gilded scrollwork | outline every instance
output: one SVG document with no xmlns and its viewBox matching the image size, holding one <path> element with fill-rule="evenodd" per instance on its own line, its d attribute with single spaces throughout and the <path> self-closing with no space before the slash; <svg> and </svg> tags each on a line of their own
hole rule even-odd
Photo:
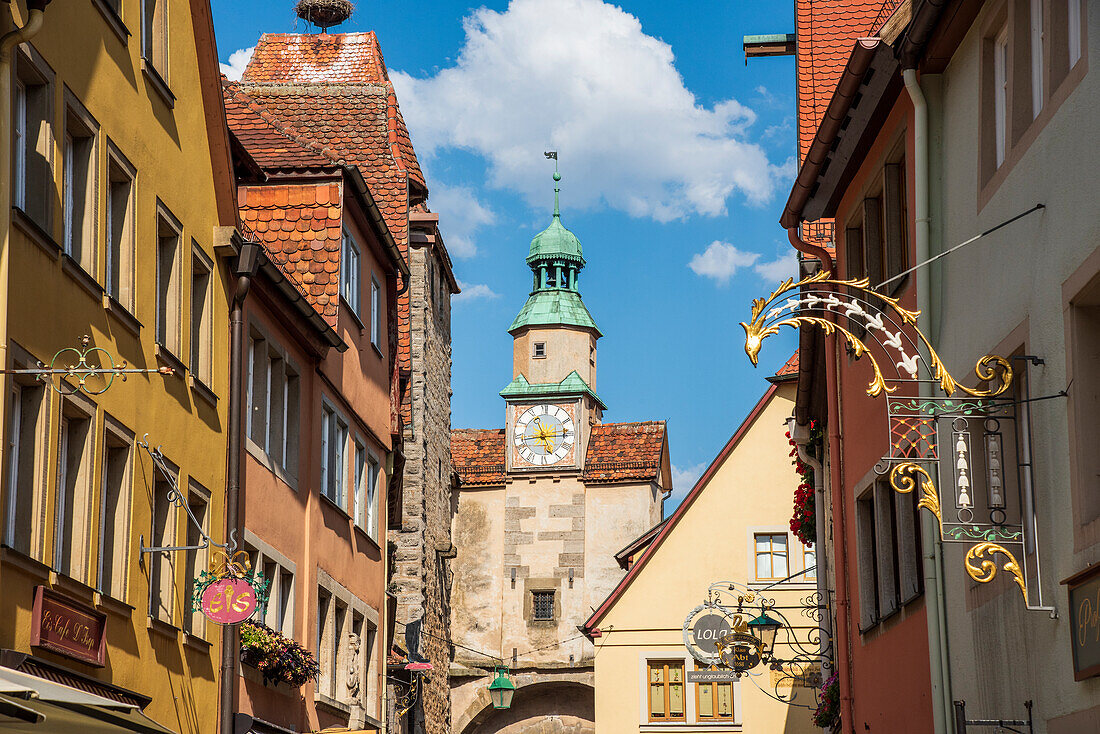
<svg viewBox="0 0 1100 734">
<path fill-rule="evenodd" d="M 943 531 L 943 522 L 938 491 L 929 473 L 919 464 L 912 462 L 905 462 L 894 465 L 890 472 L 890 483 L 894 490 L 899 493 L 906 494 L 912 492 L 917 486 L 919 477 L 921 496 L 918 502 L 918 508 L 928 509 L 937 519 L 942 537 Z"/>
<path fill-rule="evenodd" d="M 971 578 L 980 583 L 987 583 L 994 579 L 998 571 L 996 561 L 986 555 L 992 556 L 998 553 L 1006 557 L 1002 567 L 1004 571 L 1011 574 L 1022 593 L 1025 603 L 1028 601 L 1027 588 L 1023 573 L 1018 561 L 1012 553 L 1002 546 L 991 542 L 982 542 L 971 547 L 967 552 L 964 563 L 967 573 Z"/>
</svg>

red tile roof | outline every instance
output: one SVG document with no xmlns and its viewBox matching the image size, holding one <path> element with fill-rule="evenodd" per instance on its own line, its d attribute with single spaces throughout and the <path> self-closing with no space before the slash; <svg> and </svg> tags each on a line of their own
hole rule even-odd
<svg viewBox="0 0 1100 734">
<path fill-rule="evenodd" d="M 463 484 L 472 485 L 503 485 L 505 480 L 505 429 L 456 429 L 451 431 L 451 449 L 453 466 Z"/>
<path fill-rule="evenodd" d="M 273 261 L 278 264 L 318 313 L 335 329 L 337 323 L 341 237 L 341 183 L 324 182 L 319 184 L 238 186 L 238 200 L 241 219 L 256 235 Z"/>
<path fill-rule="evenodd" d="M 665 422 L 652 422 L 600 424 L 593 426 L 587 450 L 582 480 L 586 482 L 601 483 L 629 481 L 650 481 L 657 478 L 665 445 Z M 452 461 L 463 485 L 499 485 L 505 483 L 505 429 L 454 429 L 451 438 Z"/>
<path fill-rule="evenodd" d="M 238 85 L 222 76 L 222 87 L 228 125 L 233 135 L 258 165 L 265 169 L 327 169 L 336 167 L 338 163 L 336 156 L 316 142 L 303 137 L 282 123 L 261 105 L 246 94 Z"/>
<path fill-rule="evenodd" d="M 892 0 L 796 0 L 796 32 L 798 40 L 796 55 L 796 70 L 798 110 L 799 163 L 804 160 L 856 40 L 874 31 L 887 16 L 881 13 L 885 4 L 891 4 Z"/>
<path fill-rule="evenodd" d="M 651 421 L 635 423 L 608 423 L 594 425 L 589 439 L 582 479 L 587 482 L 608 482 L 638 480 L 651 480 L 657 477 L 664 448 L 666 428 L 664 421 Z"/>
<path fill-rule="evenodd" d="M 799 353 L 797 350 L 784 365 L 775 373 L 775 377 L 785 377 L 799 374 L 798 373 L 799 367 Z"/>
</svg>

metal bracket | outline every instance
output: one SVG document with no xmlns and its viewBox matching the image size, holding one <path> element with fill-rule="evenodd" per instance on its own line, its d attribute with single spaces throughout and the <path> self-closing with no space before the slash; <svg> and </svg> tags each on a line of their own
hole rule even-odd
<svg viewBox="0 0 1100 734">
<path fill-rule="evenodd" d="M 953 702 L 954 709 L 956 734 L 967 734 L 967 726 L 982 727 L 994 727 L 1017 734 L 1033 734 L 1032 711 L 1033 701 L 1029 700 L 1024 702 L 1028 718 L 1019 720 L 1015 719 L 979 719 L 967 720 L 965 711 L 966 703 L 962 700 Z M 1026 727 L 1026 729 L 1018 729 L 1014 727 Z"/>
<path fill-rule="evenodd" d="M 85 334 L 81 339 L 81 347 L 66 347 L 55 353 L 48 366 L 39 360 L 36 367 L 25 369 L 1 369 L 0 374 L 34 375 L 36 379 L 48 384 L 51 389 L 60 394 L 72 394 L 82 391 L 90 395 L 98 395 L 108 391 L 117 376 L 124 382 L 128 374 L 161 374 L 168 377 L 175 373 L 170 367 L 148 368 L 130 368 L 125 360 L 116 364 L 113 355 L 104 348 L 91 345 L 91 338 Z M 93 367 L 88 362 L 89 358 L 97 354 L 106 362 L 108 367 Z M 103 377 L 104 383 L 100 388 L 91 388 L 87 383 L 91 377 Z M 66 356 L 75 359 L 75 363 L 71 363 L 67 366 L 59 366 L 59 360 Z M 66 382 L 65 377 L 76 381 L 75 385 Z M 54 384 L 53 377 L 60 377 L 58 384 Z M 62 389 L 66 384 L 70 389 Z"/>
<path fill-rule="evenodd" d="M 230 533 L 230 537 L 227 543 L 218 543 L 212 540 L 192 513 L 178 487 L 178 480 L 174 473 L 168 468 L 160 445 L 155 448 L 150 447 L 147 432 L 138 444 L 140 448 L 144 449 L 151 457 L 155 466 L 166 480 L 170 483 L 171 487 L 167 494 L 167 499 L 175 506 L 184 510 L 190 521 L 198 531 L 202 541 L 199 545 L 185 546 L 147 547 L 144 543 L 144 534 L 139 535 L 139 545 L 141 554 L 165 553 L 178 551 L 203 550 L 213 546 L 224 550 L 228 556 L 232 556 L 237 547 L 235 530 Z"/>
</svg>

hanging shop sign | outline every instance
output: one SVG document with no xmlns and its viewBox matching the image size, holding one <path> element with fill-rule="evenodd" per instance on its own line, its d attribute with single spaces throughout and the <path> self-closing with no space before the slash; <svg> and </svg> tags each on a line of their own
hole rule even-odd
<svg viewBox="0 0 1100 734">
<path fill-rule="evenodd" d="M 194 607 L 215 623 L 225 625 L 238 624 L 250 618 L 258 608 L 266 607 L 269 583 L 259 571 L 251 571 L 247 554 L 240 550 L 231 557 L 223 553 L 216 553 L 209 571 L 202 572 L 194 582 Z"/>
<path fill-rule="evenodd" d="M 102 668 L 105 664 L 106 634 L 106 615 L 62 596 L 42 586 L 37 586 L 33 605 L 30 645 L 41 648 Z"/>
<path fill-rule="evenodd" d="M 751 633 L 731 632 L 721 638 L 718 644 L 720 658 L 727 667 L 736 673 L 743 673 L 756 667 L 761 663 L 763 642 Z"/>
<path fill-rule="evenodd" d="M 1074 676 L 1077 681 L 1100 675 L 1100 563 L 1062 581 L 1068 587 L 1071 646 L 1074 667 Z"/>
<path fill-rule="evenodd" d="M 715 666 L 721 661 L 720 640 L 736 628 L 739 629 L 745 624 L 740 615 L 731 615 L 717 606 L 705 603 L 693 609 L 686 618 L 683 627 L 683 637 L 684 645 L 698 662 L 708 666 Z"/>
</svg>

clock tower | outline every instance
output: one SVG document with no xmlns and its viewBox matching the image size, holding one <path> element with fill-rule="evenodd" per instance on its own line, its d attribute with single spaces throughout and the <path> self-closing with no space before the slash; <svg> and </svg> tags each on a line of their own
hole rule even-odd
<svg viewBox="0 0 1100 734">
<path fill-rule="evenodd" d="M 524 472 L 581 470 L 592 426 L 599 422 L 605 406 L 596 393 L 596 350 L 601 333 L 582 300 L 579 289 L 579 275 L 585 264 L 580 240 L 562 224 L 560 212 L 560 174 L 555 172 L 555 202 L 551 224 L 532 239 L 526 261 L 532 272 L 532 290 L 527 301 L 508 330 L 514 339 L 512 380 L 500 394 L 506 400 L 506 470 Z"/>
</svg>

